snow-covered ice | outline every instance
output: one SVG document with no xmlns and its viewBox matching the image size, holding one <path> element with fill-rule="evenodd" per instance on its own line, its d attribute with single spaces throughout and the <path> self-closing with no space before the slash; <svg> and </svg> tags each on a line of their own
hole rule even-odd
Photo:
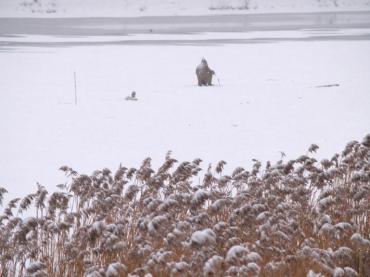
<svg viewBox="0 0 370 277">
<path fill-rule="evenodd" d="M 37 181 L 51 189 L 66 179 L 57 169 L 63 165 L 68 165 L 80 172 L 90 173 L 96 169 L 107 167 L 114 169 L 121 163 L 127 166 L 139 166 L 142 160 L 148 156 L 152 157 L 154 166 L 161 164 L 167 151 L 172 150 L 175 158 L 181 161 L 202 158 L 205 164 L 223 159 L 228 162 L 225 168 L 229 170 L 238 166 L 249 167 L 253 158 L 264 161 L 280 159 L 280 151 L 284 151 L 289 159 L 305 153 L 311 143 L 319 144 L 318 157 L 327 158 L 341 150 L 346 142 L 354 139 L 359 140 L 370 131 L 370 45 L 368 28 L 309 30 L 258 31 L 234 33 L 160 34 L 134 34 L 127 36 L 56 37 L 43 35 L 10 36 L 0 37 L 0 72 L 1 76 L 0 89 L 0 169 L 0 182 L 14 197 L 33 192 Z M 215 78 L 214 87 L 196 87 L 195 68 L 202 57 L 206 57 L 211 68 L 215 70 L 220 83 Z M 74 103 L 74 71 L 77 75 L 77 107 Z M 125 97 L 136 90 L 138 101 L 125 101 Z M 336 83 L 340 86 L 319 87 Z"/>
</svg>

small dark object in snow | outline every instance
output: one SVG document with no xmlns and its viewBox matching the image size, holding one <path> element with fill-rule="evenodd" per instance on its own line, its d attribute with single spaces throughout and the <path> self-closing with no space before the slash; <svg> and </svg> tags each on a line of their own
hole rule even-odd
<svg viewBox="0 0 370 277">
<path fill-rule="evenodd" d="M 129 97 L 128 95 L 125 99 L 131 101 L 137 101 L 138 99 L 136 97 L 136 93 L 134 90 Z"/>
<path fill-rule="evenodd" d="M 215 73 L 212 69 L 210 69 L 207 62 L 205 58 L 204 57 L 201 61 L 201 63 L 197 66 L 196 71 L 196 73 L 198 81 L 198 86 L 212 86 L 212 76 L 216 74 Z"/>
<path fill-rule="evenodd" d="M 318 88 L 325 87 L 337 87 L 340 85 L 338 84 L 328 84 L 326 85 L 315 86 Z"/>
</svg>

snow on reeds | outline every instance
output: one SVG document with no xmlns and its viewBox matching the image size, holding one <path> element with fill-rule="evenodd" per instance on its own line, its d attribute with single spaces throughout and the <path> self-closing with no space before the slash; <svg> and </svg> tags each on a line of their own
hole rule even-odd
<svg viewBox="0 0 370 277">
<path fill-rule="evenodd" d="M 293 160 L 281 160 L 274 164 L 268 163 L 265 167 L 257 160 L 250 171 L 238 167 L 229 176 L 223 173 L 224 161 L 208 169 L 199 183 L 194 181 L 201 170 L 201 159 L 179 163 L 168 154 L 163 165 L 156 171 L 151 168 L 151 161 L 148 157 L 138 169 L 120 166 L 114 174 L 109 169 L 97 170 L 91 176 L 79 174 L 67 166 L 60 168 L 67 176 L 67 184 L 58 186 L 60 191 L 49 193 L 39 184 L 37 191 L 21 199 L 15 199 L 6 204 L 0 218 L 0 276 L 108 276 L 342 276 L 370 276 L 370 134 L 361 142 L 349 142 L 342 153 L 318 162 L 312 155 L 319 147 L 312 144 L 307 154 Z M 21 213 L 31 208 L 35 212 L 33 217 L 24 218 Z M 5 188 L 0 188 L 0 201 L 6 192 Z"/>
</svg>

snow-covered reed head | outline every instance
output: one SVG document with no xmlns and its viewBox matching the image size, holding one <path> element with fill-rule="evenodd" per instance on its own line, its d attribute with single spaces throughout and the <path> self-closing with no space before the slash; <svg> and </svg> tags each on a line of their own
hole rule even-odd
<svg viewBox="0 0 370 277">
<path fill-rule="evenodd" d="M 109 169 L 97 170 L 91 176 L 80 174 L 65 165 L 61 169 L 68 178 L 68 183 L 58 186 L 59 190 L 50 194 L 38 183 L 36 192 L 10 201 L 5 207 L 0 217 L 0 276 L 7 276 L 154 276 L 334 276 L 370 276 L 370 134 L 361 142 L 353 141 L 347 144 L 342 152 L 319 162 L 312 155 L 319 149 L 315 143 L 310 146 L 307 153 L 293 160 L 284 161 L 284 154 L 276 164 L 268 162 L 265 167 L 256 159 L 250 171 L 237 167 L 230 175 L 224 172 L 225 161 L 220 161 L 215 167 L 209 166 L 202 177 L 197 177 L 202 171 L 200 159 L 180 163 L 168 153 L 162 166 L 156 171 L 151 166 L 151 158 L 145 159 L 139 168 L 127 168 L 120 165 L 114 174 Z M 26 218 L 23 214 L 33 206 L 34 216 Z M 0 205 L 7 190 L 0 188 Z"/>
</svg>

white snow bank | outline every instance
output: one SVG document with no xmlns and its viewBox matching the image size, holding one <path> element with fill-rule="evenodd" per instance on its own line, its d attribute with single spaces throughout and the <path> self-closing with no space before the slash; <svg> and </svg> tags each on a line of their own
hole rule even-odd
<svg viewBox="0 0 370 277">
<path fill-rule="evenodd" d="M 184 15 L 234 13 L 254 13 L 277 12 L 295 12 L 320 11 L 367 10 L 370 6 L 370 0 L 200 0 L 153 0 L 149 1 L 145 0 L 112 0 L 106 1 L 89 0 L 0 0 L 0 17 L 15 17 L 19 16 L 36 17 L 72 17 L 133 16 Z"/>
</svg>

